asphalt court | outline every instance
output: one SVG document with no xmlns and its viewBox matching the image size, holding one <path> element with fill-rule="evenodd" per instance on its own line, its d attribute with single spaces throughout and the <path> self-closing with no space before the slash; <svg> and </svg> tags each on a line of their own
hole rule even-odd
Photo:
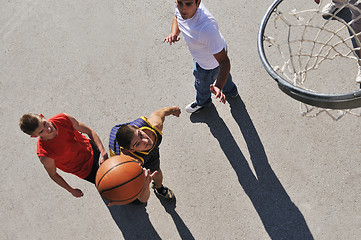
<svg viewBox="0 0 361 240">
<path fill-rule="evenodd" d="M 197 114 L 187 114 L 183 108 L 194 99 L 192 60 L 183 39 L 171 46 L 162 43 L 163 38 L 169 34 L 174 8 L 173 1 L 59 1 L 1 1 L 0 16 L 1 51 L 0 56 L 0 100 L 1 137 L 0 204 L 0 239 L 232 239 L 358 239 L 361 235 L 360 166 L 360 118 L 347 116 L 336 122 L 323 113 L 316 118 L 301 117 L 299 103 L 282 93 L 264 69 L 257 53 L 257 33 L 263 15 L 272 1 L 219 1 L 202 1 L 216 18 L 228 45 L 233 78 L 239 89 L 240 97 L 223 105 L 214 99 L 212 106 Z M 55 184 L 48 176 L 36 156 L 36 141 L 23 134 L 18 127 L 19 118 L 26 112 L 43 113 L 47 118 L 64 111 L 96 130 L 104 145 L 108 146 L 108 135 L 113 125 L 133 120 L 142 115 L 148 116 L 156 109 L 174 105 L 180 106 L 183 112 L 179 118 L 172 116 L 166 118 L 160 152 L 165 184 L 174 190 L 177 201 L 168 203 L 152 194 L 146 206 L 135 205 L 106 207 L 94 186 L 71 175 L 60 173 L 73 187 L 82 189 L 85 197 L 76 199 Z M 312 0 L 306 3 L 312 7 Z M 330 77 L 336 73 L 329 71 Z"/>
</svg>

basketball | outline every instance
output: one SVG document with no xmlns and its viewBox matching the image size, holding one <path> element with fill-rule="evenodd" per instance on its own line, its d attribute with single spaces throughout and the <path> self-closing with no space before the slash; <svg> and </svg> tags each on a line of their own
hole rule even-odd
<svg viewBox="0 0 361 240">
<path fill-rule="evenodd" d="M 135 200 L 143 189 L 145 179 L 145 175 L 143 169 L 135 159 L 129 156 L 125 155 L 118 155 L 110 158 L 105 161 L 99 168 L 96 175 L 96 186 L 101 196 L 107 200 L 117 204 L 122 205 L 129 203 Z"/>
</svg>

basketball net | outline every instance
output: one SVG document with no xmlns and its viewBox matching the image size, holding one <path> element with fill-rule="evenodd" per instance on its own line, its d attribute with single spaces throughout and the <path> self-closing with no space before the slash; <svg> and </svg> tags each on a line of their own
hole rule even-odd
<svg viewBox="0 0 361 240">
<path fill-rule="evenodd" d="M 361 44 L 358 37 L 361 33 L 356 33 L 350 25 L 360 19 L 361 15 L 354 19 L 351 19 L 350 14 L 340 17 L 340 13 L 348 11 L 352 9 L 360 10 L 348 2 L 327 19 L 323 19 L 321 11 L 325 4 L 321 3 L 317 5 L 313 0 L 301 1 L 295 0 L 301 9 L 307 6 L 314 6 L 314 9 L 299 10 L 293 9 L 284 9 L 285 3 L 280 4 L 275 10 L 273 14 L 273 26 L 269 23 L 268 29 L 264 36 L 264 41 L 273 52 L 278 52 L 278 58 L 274 58 L 271 64 L 273 69 L 286 80 L 294 85 L 312 92 L 318 92 L 317 87 L 327 84 L 329 80 L 325 75 L 338 75 L 334 81 L 338 84 L 345 82 L 345 85 L 352 85 L 350 88 L 358 89 L 359 87 L 355 80 L 358 72 L 358 66 L 361 62 L 359 55 Z M 361 108 L 351 109 L 327 109 L 311 106 L 304 103 L 300 103 L 300 109 L 302 116 L 311 117 L 315 117 L 325 113 L 336 121 L 347 115 L 361 116 Z M 349 76 L 339 73 L 338 69 L 343 69 L 343 64 L 346 68 L 346 72 L 351 72 Z M 341 89 L 338 87 L 331 87 L 325 91 L 337 91 Z M 311 80 L 311 84 L 307 82 Z"/>
</svg>

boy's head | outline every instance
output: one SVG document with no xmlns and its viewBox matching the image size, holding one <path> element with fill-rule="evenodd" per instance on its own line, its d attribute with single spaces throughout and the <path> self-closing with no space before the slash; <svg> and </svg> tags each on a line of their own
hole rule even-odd
<svg viewBox="0 0 361 240">
<path fill-rule="evenodd" d="M 38 115 L 40 114 L 26 113 L 28 114 L 24 114 L 20 119 L 19 125 L 21 130 L 25 133 L 29 135 L 32 135 L 36 130 L 39 126 L 42 119 L 42 116 Z"/>
<path fill-rule="evenodd" d="M 137 128 L 134 126 L 124 124 L 126 125 L 121 125 L 117 131 L 116 136 L 116 140 L 120 147 L 121 147 L 128 150 L 130 149 L 131 140 L 133 139 L 134 133 L 135 132 Z"/>
<path fill-rule="evenodd" d="M 49 121 L 46 120 L 42 115 L 30 113 L 28 113 L 23 115 L 20 119 L 19 125 L 21 130 L 32 137 L 41 137 L 41 138 L 46 140 L 54 138 L 57 134 L 55 126 Z"/>
<path fill-rule="evenodd" d="M 116 141 L 118 142 L 119 146 L 125 149 L 135 151 L 144 151 L 148 150 L 153 146 L 153 142 L 147 134 L 136 126 L 125 124 L 127 125 L 121 125 L 116 134 Z"/>
<path fill-rule="evenodd" d="M 188 19 L 192 18 L 195 14 L 201 2 L 201 0 L 176 0 L 176 4 L 179 11 L 183 19 Z"/>
</svg>

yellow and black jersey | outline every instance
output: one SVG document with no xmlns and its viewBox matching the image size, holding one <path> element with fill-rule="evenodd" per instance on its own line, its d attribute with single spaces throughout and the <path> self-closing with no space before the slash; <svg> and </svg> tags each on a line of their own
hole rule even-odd
<svg viewBox="0 0 361 240">
<path fill-rule="evenodd" d="M 135 126 L 142 130 L 147 129 L 153 132 L 156 135 L 153 146 L 150 150 L 144 152 L 138 151 L 130 152 L 134 157 L 142 161 L 142 164 L 146 163 L 149 159 L 159 158 L 159 146 L 162 140 L 162 133 L 160 130 L 153 126 L 149 123 L 147 118 L 143 116 L 131 122 L 125 124 L 127 124 Z M 116 155 L 120 155 L 121 153 L 121 148 L 118 144 L 116 140 L 116 134 L 120 126 L 124 125 L 124 124 L 120 124 L 115 126 L 111 129 L 109 140 L 109 152 L 111 157 Z"/>
</svg>

